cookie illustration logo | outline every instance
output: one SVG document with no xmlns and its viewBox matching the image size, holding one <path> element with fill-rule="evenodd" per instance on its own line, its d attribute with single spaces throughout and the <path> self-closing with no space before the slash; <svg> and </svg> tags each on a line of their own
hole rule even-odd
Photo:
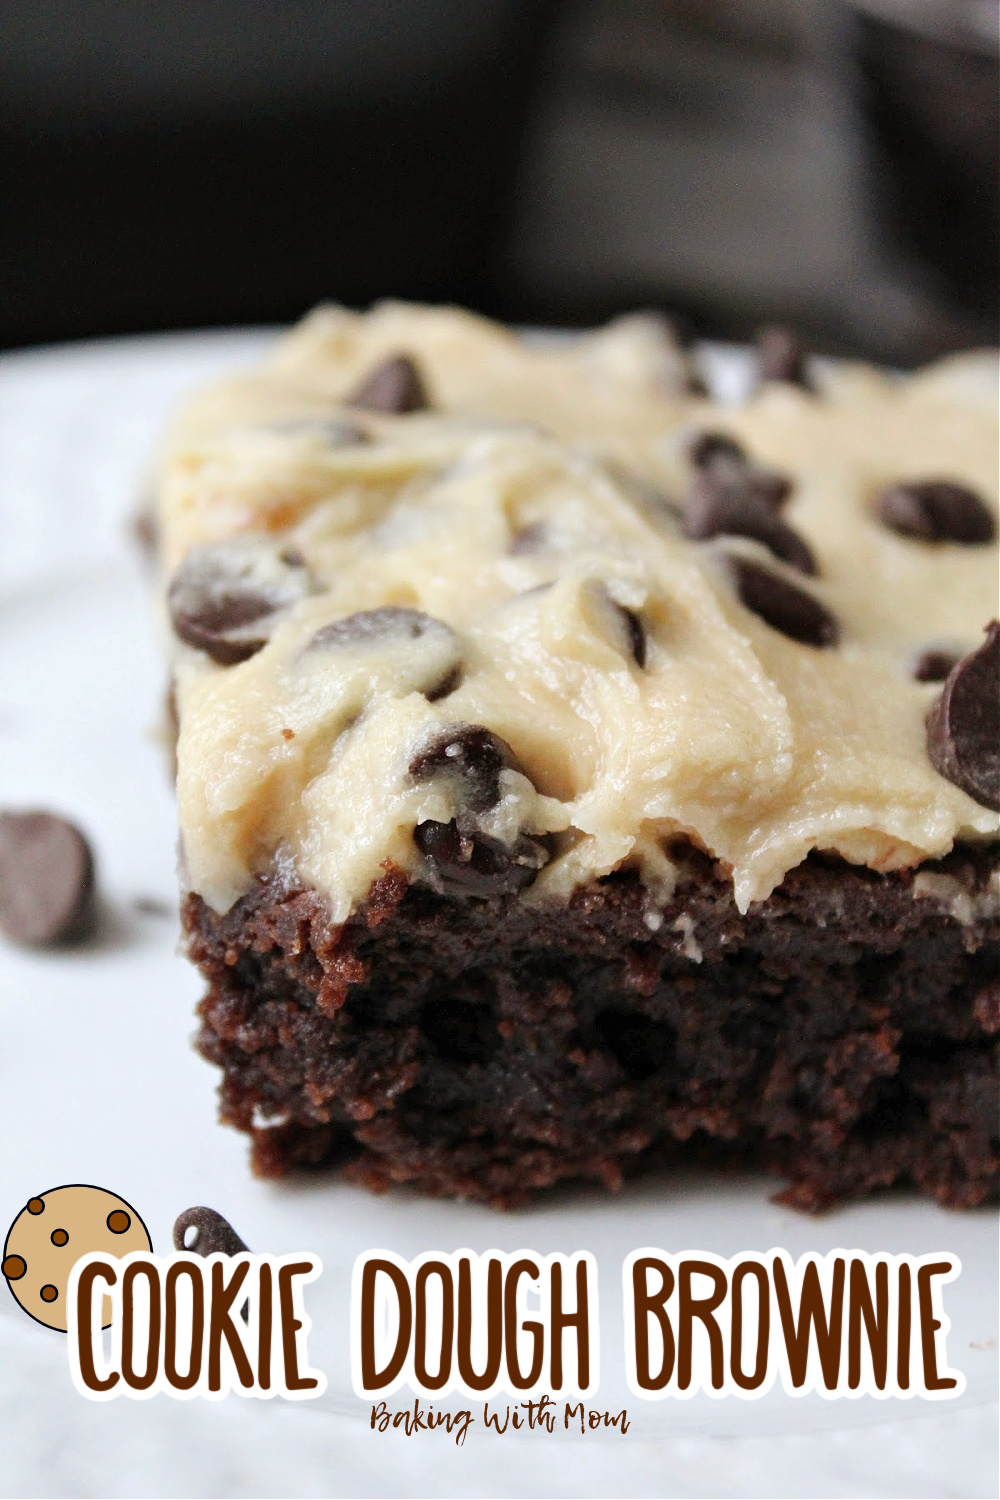
<svg viewBox="0 0 1000 1500">
<path fill-rule="evenodd" d="M 145 1225 L 132 1205 L 110 1191 L 91 1185 L 75 1184 L 56 1187 L 30 1199 L 11 1225 L 4 1246 L 2 1272 L 15 1298 L 32 1318 L 51 1329 L 68 1330 L 67 1287 L 72 1266 L 84 1255 L 96 1251 L 118 1259 L 135 1251 L 148 1252 L 153 1247 Z M 110 1323 L 110 1302 L 104 1299 L 104 1327 Z"/>
</svg>

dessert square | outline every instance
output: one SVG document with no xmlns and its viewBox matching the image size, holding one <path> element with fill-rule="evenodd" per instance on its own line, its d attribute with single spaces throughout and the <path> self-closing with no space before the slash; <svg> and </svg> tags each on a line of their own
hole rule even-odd
<svg viewBox="0 0 1000 1500">
<path fill-rule="evenodd" d="M 257 370 L 194 398 L 166 441 L 157 521 L 177 714 L 184 922 L 191 956 L 208 979 L 198 1046 L 222 1068 L 222 1118 L 250 1133 L 258 1172 L 336 1161 L 372 1188 L 395 1183 L 507 1205 L 567 1177 L 618 1185 L 624 1174 L 676 1159 L 763 1166 L 784 1178 L 786 1199 L 808 1209 L 899 1181 L 965 1207 L 997 1193 L 998 817 L 1000 802 L 1000 630 L 996 617 L 996 359 L 969 354 L 901 379 L 858 365 L 814 368 L 785 336 L 768 336 L 753 391 L 740 406 L 712 401 L 662 319 L 642 314 L 568 341 L 530 341 L 461 311 L 383 304 L 364 315 L 319 308 Z"/>
</svg>

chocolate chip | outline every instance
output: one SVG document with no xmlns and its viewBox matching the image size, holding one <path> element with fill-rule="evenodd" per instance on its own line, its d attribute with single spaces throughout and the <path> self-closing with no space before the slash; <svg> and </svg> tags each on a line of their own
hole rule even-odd
<svg viewBox="0 0 1000 1500">
<path fill-rule="evenodd" d="M 195 1206 L 181 1213 L 174 1222 L 172 1234 L 175 1250 L 193 1252 L 203 1257 L 218 1253 L 226 1255 L 236 1255 L 247 1252 L 248 1248 L 225 1218 L 212 1209 L 202 1206 Z M 249 1299 L 240 1307 L 240 1315 L 245 1323 L 249 1323 Z M 185 1242 L 189 1229 L 194 1231 L 189 1244 Z"/>
<path fill-rule="evenodd" d="M 168 605 L 175 633 L 186 643 L 205 652 L 218 665 L 229 666 L 245 661 L 265 646 L 279 614 L 304 598 L 310 592 L 311 581 L 299 554 L 290 548 L 278 553 L 265 539 L 245 537 L 193 549 L 175 574 L 168 592 Z"/>
<path fill-rule="evenodd" d="M 963 657 L 952 669 L 939 696 L 927 715 L 927 745 L 931 763 L 942 776 L 966 792 L 980 805 L 1000 811 L 1000 625 L 995 620 L 987 628 L 985 642 L 978 650 Z"/>
<path fill-rule="evenodd" d="M 930 649 L 921 654 L 914 662 L 912 674 L 915 680 L 923 682 L 937 682 L 945 680 L 959 659 L 955 653 L 942 650 Z"/>
<path fill-rule="evenodd" d="M 212 1209 L 202 1206 L 195 1206 L 179 1214 L 173 1226 L 173 1243 L 176 1250 L 181 1251 L 188 1250 L 205 1257 L 215 1253 L 234 1255 L 247 1252 L 248 1248 L 225 1218 Z M 195 1231 L 188 1244 L 186 1238 L 189 1230 Z"/>
<path fill-rule="evenodd" d="M 878 498 L 875 509 L 879 520 L 889 529 L 902 535 L 932 542 L 953 542 L 968 545 L 977 545 L 992 541 L 996 534 L 994 517 L 984 502 L 976 493 L 962 485 L 944 480 L 902 483 L 889 487 Z"/>
<path fill-rule="evenodd" d="M 732 465 L 744 465 L 747 461 L 747 455 L 738 441 L 727 434 L 711 431 L 703 431 L 695 436 L 688 448 L 688 456 L 693 465 L 699 469 L 709 467 L 720 460 Z"/>
<path fill-rule="evenodd" d="M 456 820 L 446 823 L 426 821 L 414 829 L 415 843 L 429 865 L 435 883 L 442 891 L 464 897 L 485 898 L 516 893 L 530 885 L 550 858 L 549 851 L 541 841 L 520 835 L 512 848 L 484 834 L 461 833 Z"/>
<path fill-rule="evenodd" d="M 544 544 L 546 537 L 546 529 L 543 523 L 534 523 L 521 529 L 512 536 L 508 546 L 508 554 L 512 556 L 529 555 L 538 551 Z"/>
<path fill-rule="evenodd" d="M 425 696 L 429 702 L 437 702 L 447 697 L 458 688 L 462 681 L 463 673 L 461 665 L 456 665 L 448 670 L 442 679 L 435 685 L 425 690 Z"/>
<path fill-rule="evenodd" d="M 756 342 L 758 380 L 762 382 L 782 382 L 794 384 L 810 390 L 810 382 L 806 373 L 804 352 L 799 338 L 789 327 L 780 325 L 769 325 L 760 330 Z"/>
<path fill-rule="evenodd" d="M 630 644 L 631 653 L 637 665 L 641 668 L 645 668 L 647 656 L 647 642 L 645 628 L 639 616 L 623 606 L 618 606 L 623 617 Z"/>
<path fill-rule="evenodd" d="M 345 405 L 392 414 L 405 414 L 430 408 L 431 404 L 418 367 L 412 358 L 404 353 L 386 358 L 370 372 L 351 396 L 347 398 Z"/>
<path fill-rule="evenodd" d="M 504 740 L 484 727 L 466 724 L 454 724 L 435 734 L 414 756 L 409 765 L 410 775 L 420 782 L 444 775 L 451 779 L 458 793 L 458 800 L 472 813 L 482 812 L 496 805 L 500 798 L 500 773 L 516 764 L 512 750 Z"/>
<path fill-rule="evenodd" d="M 724 534 L 747 537 L 760 543 L 782 561 L 808 575 L 814 575 L 817 571 L 815 559 L 811 549 L 802 537 L 776 514 L 771 506 L 755 497 L 752 487 L 719 482 L 710 474 L 698 474 L 689 491 L 683 524 L 684 534 L 693 539 L 705 539 Z"/>
<path fill-rule="evenodd" d="M 429 634 L 447 633 L 449 637 L 454 634 L 445 623 L 413 608 L 398 606 L 383 606 L 370 610 L 360 611 L 327 624 L 318 631 L 309 644 L 309 649 L 372 643 L 394 637 L 410 640 L 417 640 Z"/>
<path fill-rule="evenodd" d="M 813 596 L 771 570 L 747 558 L 735 556 L 729 560 L 736 579 L 738 593 L 742 603 L 774 629 L 801 643 L 820 648 L 835 646 L 839 639 L 839 626 L 833 615 Z"/>
<path fill-rule="evenodd" d="M 780 508 L 792 493 L 795 484 L 787 476 L 765 468 L 751 459 L 736 441 L 721 433 L 705 432 L 694 440 L 688 450 L 692 464 L 699 471 L 694 482 L 696 486 L 713 486 L 721 492 L 737 495 L 746 500 L 774 510 Z"/>
<path fill-rule="evenodd" d="M 84 835 L 73 824 L 45 811 L 32 811 L 23 813 L 0 812 L 0 929 L 13 942 L 31 946 L 42 946 L 81 940 L 92 930 L 96 913 L 94 894 L 94 860 Z"/>
</svg>

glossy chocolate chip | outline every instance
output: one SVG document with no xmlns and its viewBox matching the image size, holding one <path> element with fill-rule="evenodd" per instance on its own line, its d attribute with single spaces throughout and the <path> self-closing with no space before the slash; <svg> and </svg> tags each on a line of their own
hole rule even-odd
<svg viewBox="0 0 1000 1500">
<path fill-rule="evenodd" d="M 231 666 L 246 660 L 265 646 L 279 614 L 309 594 L 311 583 L 301 556 L 293 550 L 277 551 L 271 543 L 259 538 L 245 537 L 193 549 L 173 576 L 168 593 L 168 606 L 174 631 L 182 641 L 202 651 L 220 666 Z"/>
<path fill-rule="evenodd" d="M 383 606 L 374 609 L 356 612 L 323 626 L 310 641 L 309 649 L 375 643 L 393 637 L 405 640 L 417 640 L 429 634 L 445 633 L 450 637 L 454 634 L 445 623 L 413 608 L 398 606 Z"/>
<path fill-rule="evenodd" d="M 927 743 L 930 760 L 937 771 L 983 806 L 1000 811 L 1000 625 L 993 621 L 987 629 L 985 642 L 978 650 L 963 657 L 952 669 L 939 696 L 927 715 Z"/>
<path fill-rule="evenodd" d="M 839 639 L 839 626 L 834 616 L 812 595 L 766 567 L 744 557 L 734 557 L 730 559 L 741 602 L 774 629 L 799 642 L 813 647 L 822 648 L 835 646 Z"/>
<path fill-rule="evenodd" d="M 784 325 L 769 325 L 760 330 L 756 342 L 757 366 L 758 379 L 762 382 L 785 382 L 809 389 L 810 383 L 806 373 L 804 351 L 800 340 L 793 330 Z"/>
<path fill-rule="evenodd" d="M 482 726 L 466 724 L 454 724 L 437 733 L 417 751 L 410 763 L 409 770 L 411 776 L 420 782 L 444 775 L 456 784 L 458 799 L 472 813 L 482 812 L 496 805 L 500 798 L 500 772 L 515 765 L 515 758 L 509 745 L 501 738 Z"/>
<path fill-rule="evenodd" d="M 521 835 L 511 847 L 483 834 L 461 832 L 456 820 L 446 823 L 427 821 L 418 825 L 414 831 L 415 843 L 429 865 L 436 884 L 445 892 L 464 897 L 486 898 L 517 893 L 532 883 L 549 858 L 549 851 L 541 841 Z"/>
<path fill-rule="evenodd" d="M 345 403 L 350 406 L 391 414 L 406 414 L 430 408 L 430 403 L 419 368 L 411 357 L 404 353 L 387 358 L 372 370 Z"/>
<path fill-rule="evenodd" d="M 93 928 L 96 915 L 94 861 L 90 848 L 82 833 L 70 822 L 45 811 L 0 812 L 0 929 L 11 941 L 28 946 L 44 946 L 82 940 Z"/>
<path fill-rule="evenodd" d="M 967 545 L 979 545 L 993 540 L 996 534 L 995 518 L 979 495 L 962 485 L 942 480 L 901 483 L 885 489 L 876 502 L 876 514 L 884 526 L 901 535 L 932 542 L 952 542 Z"/>
<path fill-rule="evenodd" d="M 807 575 L 814 575 L 817 570 L 812 550 L 803 538 L 776 514 L 772 506 L 755 498 L 752 488 L 716 482 L 711 474 L 698 474 L 689 491 L 683 524 L 684 534 L 693 539 L 706 539 L 725 534 L 745 537 L 759 542 L 781 560 Z"/>
<path fill-rule="evenodd" d="M 204 1257 L 217 1253 L 236 1255 L 245 1252 L 249 1249 L 226 1219 L 214 1210 L 203 1206 L 195 1206 L 181 1213 L 174 1222 L 172 1235 L 174 1247 L 179 1251 L 191 1251 Z"/>
<path fill-rule="evenodd" d="M 923 682 L 940 682 L 945 680 L 959 659 L 955 653 L 937 649 L 930 649 L 920 654 L 914 662 L 912 674 L 915 680 Z"/>
</svg>

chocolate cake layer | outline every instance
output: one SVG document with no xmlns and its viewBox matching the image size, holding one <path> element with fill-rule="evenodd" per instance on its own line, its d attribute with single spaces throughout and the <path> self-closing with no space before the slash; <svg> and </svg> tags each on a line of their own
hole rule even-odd
<svg viewBox="0 0 1000 1500">
<path fill-rule="evenodd" d="M 562 1179 L 595 1179 L 614 1189 L 627 1173 L 674 1158 L 739 1157 L 785 1177 L 784 1201 L 812 1210 L 898 1182 L 911 1183 L 944 1204 L 968 1208 L 997 1195 L 999 1163 L 997 1049 L 1000 1015 L 994 851 L 965 849 L 913 871 L 884 874 L 814 854 L 789 874 L 770 898 L 739 914 L 730 883 L 702 854 L 671 851 L 684 873 L 671 900 L 654 911 L 636 874 L 623 871 L 579 889 L 567 905 L 529 905 L 515 898 L 462 899 L 414 884 L 391 866 L 347 924 L 333 927 L 317 894 L 262 884 L 222 916 L 191 894 L 183 912 L 191 953 L 210 983 L 201 1008 L 200 1051 L 223 1069 L 222 1119 L 252 1134 L 255 1170 L 272 1177 L 301 1164 L 339 1163 L 371 1188 L 410 1182 L 428 1193 L 476 1198 L 504 1207 Z"/>
</svg>

